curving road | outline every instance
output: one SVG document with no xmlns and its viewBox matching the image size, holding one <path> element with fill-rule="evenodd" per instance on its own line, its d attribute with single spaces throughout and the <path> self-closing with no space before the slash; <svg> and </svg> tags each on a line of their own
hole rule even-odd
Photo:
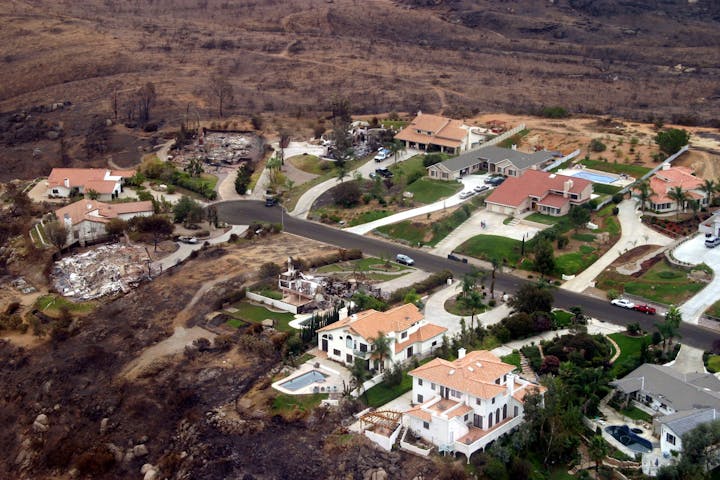
<svg viewBox="0 0 720 480">
<path fill-rule="evenodd" d="M 346 248 L 358 248 L 368 255 L 394 258 L 396 254 L 401 253 L 411 256 L 415 261 L 418 268 L 432 272 L 448 269 L 459 277 L 470 271 L 470 265 L 457 262 L 422 251 L 373 238 L 366 237 L 305 220 L 282 214 L 279 207 L 268 208 L 260 201 L 230 201 L 217 204 L 219 218 L 229 223 L 237 225 L 246 225 L 254 220 L 262 222 L 284 223 L 285 232 Z M 647 331 L 653 331 L 656 318 L 633 311 L 621 309 L 613 306 L 606 300 L 556 288 L 554 292 L 556 306 L 566 308 L 577 305 L 581 306 L 587 314 L 599 320 L 621 325 L 637 322 Z M 708 329 L 695 325 L 683 324 L 679 330 L 683 343 L 706 350 L 710 349 L 714 340 L 720 339 L 720 335 Z M 498 273 L 496 280 L 496 291 L 512 293 L 526 281 L 511 275 Z"/>
</svg>

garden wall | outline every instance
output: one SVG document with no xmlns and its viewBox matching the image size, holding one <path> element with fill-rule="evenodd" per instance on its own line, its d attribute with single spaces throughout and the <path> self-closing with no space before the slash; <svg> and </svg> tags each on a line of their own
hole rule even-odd
<svg viewBox="0 0 720 480">
<path fill-rule="evenodd" d="M 258 294 L 253 292 L 247 291 L 246 294 L 246 298 L 261 303 L 271 306 L 281 310 L 296 314 L 298 313 L 298 307 L 282 301 L 269 298 Z"/>
<path fill-rule="evenodd" d="M 365 430 L 364 432 L 365 436 L 374 442 L 382 448 L 387 451 L 391 451 L 394 444 L 402 428 L 399 424 L 392 434 L 388 437 L 381 434 L 376 433 L 370 430 Z"/>
</svg>

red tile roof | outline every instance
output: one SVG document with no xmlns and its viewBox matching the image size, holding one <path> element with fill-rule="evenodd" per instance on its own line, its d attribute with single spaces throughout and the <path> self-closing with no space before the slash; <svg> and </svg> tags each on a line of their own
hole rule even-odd
<svg viewBox="0 0 720 480">
<path fill-rule="evenodd" d="M 398 353 L 408 346 L 418 342 L 423 342 L 444 334 L 448 329 L 444 327 L 433 324 L 427 324 L 420 327 L 417 331 L 410 335 L 404 342 L 395 344 L 395 353 Z"/>
<path fill-rule="evenodd" d="M 84 221 L 88 221 L 100 223 L 107 223 L 110 219 L 122 214 L 152 212 L 154 211 L 152 201 L 131 202 L 110 204 L 94 200 L 81 200 L 56 210 L 55 214 L 58 219 L 62 221 L 66 215 L 70 218 L 72 226 Z"/>
<path fill-rule="evenodd" d="M 384 312 L 380 312 L 375 310 L 367 310 L 326 326 L 317 331 L 326 331 L 333 330 L 347 326 L 350 329 L 367 340 L 377 338 L 380 333 L 400 332 L 407 329 L 414 324 L 422 320 L 424 316 L 414 304 L 406 304 Z"/>
<path fill-rule="evenodd" d="M 579 194 L 593 182 L 579 178 L 560 175 L 534 170 L 526 170 L 521 177 L 509 177 L 487 197 L 486 202 L 515 207 L 519 205 L 530 197 L 544 199 L 551 190 L 558 191 L 563 191 L 567 182 L 570 182 L 568 192 Z M 559 202 L 550 198 L 550 202 Z"/>
<path fill-rule="evenodd" d="M 569 198 L 566 198 L 561 195 L 552 193 L 545 196 L 542 200 L 538 201 L 538 205 L 543 205 L 552 207 L 561 208 L 565 206 L 569 202 Z"/>
<path fill-rule="evenodd" d="M 419 113 L 411 123 L 397 134 L 395 138 L 400 140 L 430 144 L 434 144 L 449 147 L 459 147 L 466 137 L 468 132 L 462 128 L 463 122 L 461 121 L 435 115 Z M 419 133 L 418 130 L 425 132 L 432 132 L 431 134 L 423 133 Z"/>
<path fill-rule="evenodd" d="M 704 184 L 703 180 L 693 175 L 692 170 L 686 167 L 679 166 L 675 166 L 667 169 L 659 170 L 655 175 L 651 177 L 649 185 L 652 192 L 650 199 L 654 204 L 669 203 L 676 202 L 666 194 L 675 188 L 680 186 L 683 191 L 688 192 L 689 190 L 698 189 Z M 693 198 L 705 198 L 706 195 L 689 192 Z"/>
</svg>

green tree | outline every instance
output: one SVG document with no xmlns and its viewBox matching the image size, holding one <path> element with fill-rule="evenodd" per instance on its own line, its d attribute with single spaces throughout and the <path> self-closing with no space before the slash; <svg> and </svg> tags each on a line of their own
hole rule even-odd
<svg viewBox="0 0 720 480">
<path fill-rule="evenodd" d="M 187 196 L 182 196 L 173 208 L 174 222 L 177 223 L 183 223 L 187 225 L 201 221 L 204 214 L 202 206 L 195 200 Z"/>
<path fill-rule="evenodd" d="M 188 164 L 185 166 L 184 171 L 188 173 L 192 177 L 199 177 L 204 171 L 203 164 L 201 160 L 197 158 L 191 158 Z"/>
<path fill-rule="evenodd" d="M 471 329 L 475 329 L 474 320 L 475 316 L 484 306 L 482 297 L 477 290 L 473 289 L 468 295 L 462 298 L 462 303 L 466 309 L 470 310 L 471 314 Z"/>
<path fill-rule="evenodd" d="M 685 203 L 688 198 L 687 193 L 683 190 L 681 186 L 675 186 L 667 193 L 668 197 L 675 201 L 677 205 L 676 210 L 676 220 L 679 216 L 680 210 L 685 208 Z"/>
<path fill-rule="evenodd" d="M 640 181 L 636 186 L 636 191 L 639 201 L 640 199 L 642 213 L 644 214 L 647 202 L 649 201 L 652 193 L 650 190 L 649 184 L 645 181 Z"/>
<path fill-rule="evenodd" d="M 569 213 L 569 219 L 573 226 L 577 229 L 586 225 L 590 220 L 590 211 L 586 208 L 578 206 L 573 206 Z"/>
<path fill-rule="evenodd" d="M 92 200 L 96 200 L 99 198 L 99 194 L 96 190 L 92 189 L 88 189 L 85 193 L 85 194 L 88 198 Z"/>
<path fill-rule="evenodd" d="M 499 257 L 493 255 L 490 259 L 491 264 L 492 268 L 491 273 L 491 279 L 490 294 L 491 298 L 494 298 L 494 291 L 495 287 L 496 275 L 497 270 L 501 267 L 502 263 Z"/>
<path fill-rule="evenodd" d="M 69 232 L 67 226 L 62 222 L 58 220 L 54 220 L 44 224 L 44 229 L 49 241 L 57 248 L 58 252 L 61 252 L 63 247 L 66 245 Z"/>
<path fill-rule="evenodd" d="M 365 395 L 365 390 L 363 387 L 365 381 L 369 378 L 370 374 L 368 371 L 364 360 L 356 357 L 352 366 L 350 370 L 351 376 L 351 382 L 353 389 L 357 389 L 361 395 Z"/>
<path fill-rule="evenodd" d="M 152 235 L 154 246 L 154 250 L 157 251 L 157 245 L 160 240 L 167 238 L 174 232 L 174 225 L 165 216 L 159 215 L 152 215 L 145 217 L 135 217 L 135 219 L 138 231 Z"/>
<path fill-rule="evenodd" d="M 542 275 L 550 275 L 555 269 L 554 249 L 550 242 L 544 239 L 539 239 L 535 245 L 534 254 L 535 257 L 534 262 L 535 269 Z"/>
<path fill-rule="evenodd" d="M 372 340 L 372 348 L 371 359 L 378 361 L 380 373 L 384 370 L 385 366 L 385 361 L 391 354 L 390 344 L 391 340 L 386 336 L 384 332 L 379 332 L 378 336 Z"/>
<path fill-rule="evenodd" d="M 596 472 L 598 472 L 601 464 L 604 459 L 608 454 L 609 450 L 608 446 L 603 437 L 599 435 L 596 435 L 592 437 L 588 446 L 588 452 L 591 459 L 595 462 L 596 467 Z"/>
<path fill-rule="evenodd" d="M 699 200 L 695 199 L 690 199 L 687 203 L 693 213 L 693 218 L 697 219 L 699 210 L 701 209 Z"/>
<path fill-rule="evenodd" d="M 360 201 L 362 193 L 360 189 L 359 182 L 353 181 L 349 181 L 336 186 L 333 190 L 333 199 L 335 204 L 346 208 L 350 208 L 356 205 Z"/>
<path fill-rule="evenodd" d="M 547 287 L 538 284 L 526 283 L 521 286 L 513 297 L 508 302 L 512 309 L 517 312 L 523 312 L 528 314 L 532 314 L 539 311 L 544 312 L 551 312 L 554 299 L 552 294 Z"/>
<path fill-rule="evenodd" d="M 718 190 L 719 185 L 715 181 L 711 179 L 705 179 L 703 184 L 700 189 L 707 195 L 708 201 L 708 206 L 712 205 L 714 197 L 714 195 Z"/>
<path fill-rule="evenodd" d="M 672 342 L 678 331 L 682 321 L 682 315 L 678 307 L 673 304 L 666 313 L 662 323 L 656 323 L 656 326 L 663 338 L 663 350 L 665 351 L 667 346 L 672 346 Z"/>
<path fill-rule="evenodd" d="M 415 289 L 411 289 L 404 295 L 403 299 L 403 303 L 407 304 L 411 303 L 417 306 L 421 306 L 421 298 L 420 294 L 417 293 Z"/>
<path fill-rule="evenodd" d="M 679 151 L 684 146 L 688 144 L 690 136 L 690 133 L 683 129 L 670 128 L 657 134 L 654 141 L 659 145 L 661 151 L 668 155 L 672 155 Z"/>
<path fill-rule="evenodd" d="M 115 240 L 124 234 L 128 227 L 128 223 L 124 220 L 116 217 L 111 219 L 105 224 L 105 228 L 106 232 L 109 236 Z"/>
</svg>

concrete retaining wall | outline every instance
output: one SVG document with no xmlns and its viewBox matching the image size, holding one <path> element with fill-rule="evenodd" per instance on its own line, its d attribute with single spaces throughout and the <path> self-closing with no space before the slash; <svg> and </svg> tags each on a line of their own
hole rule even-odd
<svg viewBox="0 0 720 480">
<path fill-rule="evenodd" d="M 282 301 L 269 298 L 258 294 L 253 292 L 246 292 L 246 297 L 251 300 L 271 306 L 281 310 L 296 314 L 298 313 L 298 307 Z"/>
<path fill-rule="evenodd" d="M 521 124 L 519 125 L 488 141 L 479 145 L 477 149 L 481 149 L 485 147 L 492 146 L 496 145 L 518 133 L 526 128 L 525 124 Z"/>
<path fill-rule="evenodd" d="M 399 425 L 394 432 L 388 437 L 374 432 L 370 430 L 365 430 L 364 432 L 365 436 L 381 447 L 383 449 L 387 451 L 391 451 L 394 444 L 403 426 Z"/>
</svg>

